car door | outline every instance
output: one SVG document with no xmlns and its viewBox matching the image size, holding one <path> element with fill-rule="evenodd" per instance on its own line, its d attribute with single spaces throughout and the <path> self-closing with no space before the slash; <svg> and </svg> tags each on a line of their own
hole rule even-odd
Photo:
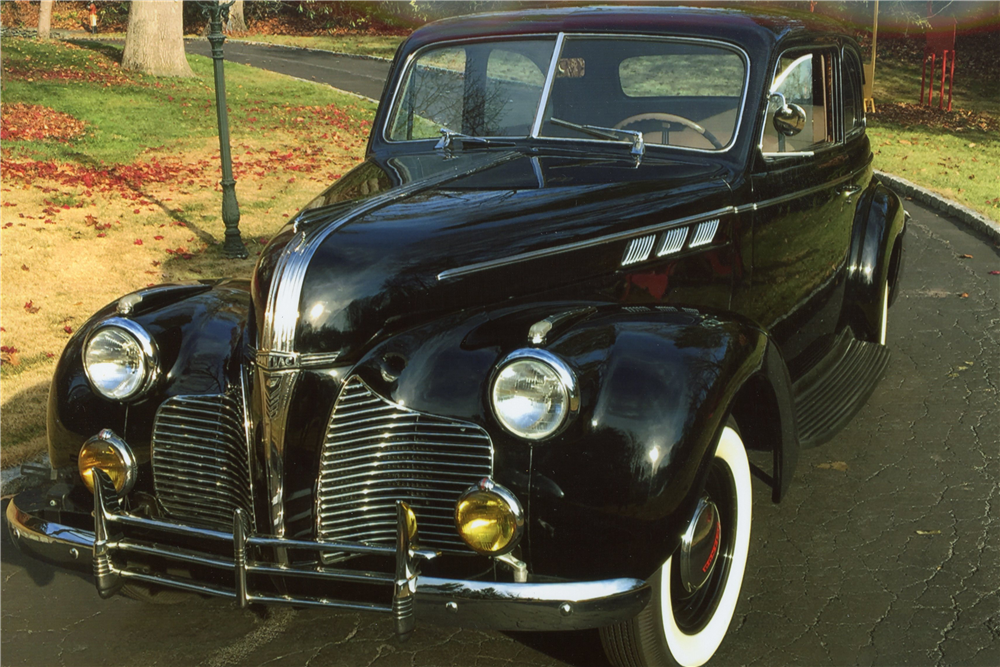
<svg viewBox="0 0 1000 667">
<path fill-rule="evenodd" d="M 786 104 L 794 108 L 803 121 L 801 130 L 792 136 L 782 135 L 772 121 L 782 101 L 770 94 L 757 160 L 751 179 L 756 204 L 753 213 L 753 264 L 748 315 L 771 332 L 782 350 L 793 379 L 829 349 L 841 318 L 854 211 L 861 191 L 871 176 L 870 167 L 860 168 L 862 149 L 844 144 L 842 101 L 840 94 L 839 54 L 833 47 L 787 50 L 778 59 L 769 93 L 781 93 Z"/>
</svg>

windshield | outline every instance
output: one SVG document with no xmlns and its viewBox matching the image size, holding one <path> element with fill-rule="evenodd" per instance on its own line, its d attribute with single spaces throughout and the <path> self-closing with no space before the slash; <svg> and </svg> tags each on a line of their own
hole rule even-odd
<svg viewBox="0 0 1000 667">
<path fill-rule="evenodd" d="M 390 141 L 440 139 L 443 133 L 450 135 L 444 146 L 456 137 L 529 137 L 635 143 L 639 133 L 647 146 L 666 146 L 709 151 L 726 150 L 735 139 L 747 78 L 747 61 L 743 52 L 721 43 L 671 38 L 567 36 L 529 39 L 450 43 L 420 50 L 406 72 L 396 96 L 386 135 Z"/>
</svg>

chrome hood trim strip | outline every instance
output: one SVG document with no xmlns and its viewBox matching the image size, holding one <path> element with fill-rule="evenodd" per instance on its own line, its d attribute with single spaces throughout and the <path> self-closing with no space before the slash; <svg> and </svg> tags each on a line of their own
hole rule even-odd
<svg viewBox="0 0 1000 667">
<path fill-rule="evenodd" d="M 487 160 L 471 168 L 458 165 L 443 170 L 440 174 L 391 189 L 357 205 L 353 210 L 339 219 L 328 224 L 321 224 L 299 231 L 284 249 L 275 267 L 265 313 L 263 330 L 258 341 L 258 349 L 263 352 L 274 353 L 295 353 L 295 333 L 299 317 L 299 306 L 306 273 L 312 259 L 318 249 L 329 236 L 341 228 L 370 212 L 394 201 L 443 184 L 460 177 L 480 172 L 517 157 L 517 152 L 507 152 L 497 156 L 489 155 Z M 464 160 L 461 165 L 468 165 Z"/>
</svg>

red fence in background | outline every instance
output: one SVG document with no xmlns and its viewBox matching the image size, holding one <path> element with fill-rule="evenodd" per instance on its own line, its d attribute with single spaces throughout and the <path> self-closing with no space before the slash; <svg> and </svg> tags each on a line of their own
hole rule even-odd
<svg viewBox="0 0 1000 667">
<path fill-rule="evenodd" d="M 932 105 L 934 96 L 935 78 L 937 71 L 936 61 L 939 57 L 941 62 L 940 77 L 939 110 L 944 108 L 944 95 L 946 79 L 948 84 L 948 111 L 952 110 L 952 92 L 956 54 L 955 49 L 957 26 L 957 21 L 953 18 L 929 18 L 930 27 L 926 35 L 921 85 L 920 104 L 924 103 L 925 84 L 929 83 L 927 90 L 926 105 Z M 929 82 L 927 76 L 928 62 L 930 60 L 930 73 Z"/>
</svg>

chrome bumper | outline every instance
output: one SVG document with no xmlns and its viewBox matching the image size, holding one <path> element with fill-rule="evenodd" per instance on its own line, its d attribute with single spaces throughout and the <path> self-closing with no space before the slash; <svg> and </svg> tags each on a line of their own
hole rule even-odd
<svg viewBox="0 0 1000 667">
<path fill-rule="evenodd" d="M 46 561 L 83 570 L 92 569 L 100 596 L 113 596 L 126 581 L 133 580 L 233 599 L 240 606 L 256 603 L 323 607 L 388 613 L 394 615 L 397 633 L 404 638 L 412 632 L 417 616 L 431 624 L 502 630 L 576 630 L 600 627 L 628 620 L 641 611 L 650 600 L 650 586 L 642 580 L 626 578 L 584 582 L 536 583 L 505 583 L 420 576 L 416 564 L 437 554 L 410 544 L 404 522 L 395 547 L 358 543 L 301 541 L 251 535 L 239 510 L 235 513 L 233 534 L 130 516 L 120 511 L 110 480 L 101 473 L 95 496 L 95 528 L 93 532 L 44 521 L 18 508 L 14 497 L 5 512 L 12 540 L 22 551 Z M 393 591 L 384 604 L 276 594 L 250 590 L 247 575 L 266 575 L 279 579 L 303 579 L 389 585 Z M 395 559 L 395 573 L 366 572 L 311 565 L 307 566 L 284 565 L 251 558 L 251 553 L 287 549 L 389 556 Z M 121 554 L 154 556 L 174 564 L 203 566 L 231 573 L 236 586 L 225 587 L 172 575 L 134 571 L 121 566 L 115 556 Z M 167 545 L 170 536 L 232 544 L 232 558 Z M 156 541 L 125 538 L 124 532 L 132 528 L 157 537 Z"/>
</svg>

